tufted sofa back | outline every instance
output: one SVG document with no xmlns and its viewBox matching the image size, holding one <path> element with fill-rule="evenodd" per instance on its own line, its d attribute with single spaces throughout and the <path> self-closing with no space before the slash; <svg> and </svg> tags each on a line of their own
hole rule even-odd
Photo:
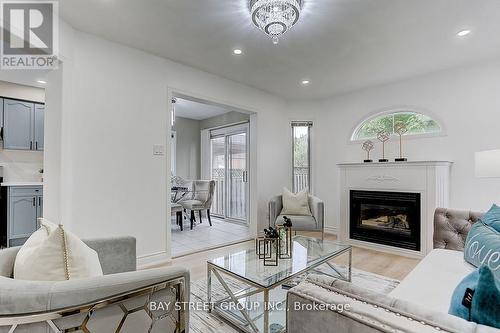
<svg viewBox="0 0 500 333">
<path fill-rule="evenodd" d="M 460 251 L 464 250 L 465 241 L 468 233 L 472 225 L 480 219 L 485 214 L 476 212 L 456 210 L 441 208 L 437 208 L 435 212 L 434 221 L 434 233 L 433 238 L 434 248 L 455 250 Z"/>
</svg>

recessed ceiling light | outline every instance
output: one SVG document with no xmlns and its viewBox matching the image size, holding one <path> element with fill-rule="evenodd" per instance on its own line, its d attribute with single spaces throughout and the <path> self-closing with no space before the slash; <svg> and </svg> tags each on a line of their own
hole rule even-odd
<svg viewBox="0 0 500 333">
<path fill-rule="evenodd" d="M 238 55 L 240 55 L 244 52 L 240 49 L 234 49 L 233 52 L 233 54 Z"/>
<path fill-rule="evenodd" d="M 306 85 L 310 84 L 310 81 L 308 80 L 302 80 L 301 83 L 302 85 Z"/>
<path fill-rule="evenodd" d="M 457 35 L 457 36 L 462 37 L 466 36 L 471 33 L 471 30 L 462 30 L 458 32 Z"/>
<path fill-rule="evenodd" d="M 37 80 L 38 83 L 42 84 L 46 84 L 48 82 L 44 80 Z"/>
</svg>

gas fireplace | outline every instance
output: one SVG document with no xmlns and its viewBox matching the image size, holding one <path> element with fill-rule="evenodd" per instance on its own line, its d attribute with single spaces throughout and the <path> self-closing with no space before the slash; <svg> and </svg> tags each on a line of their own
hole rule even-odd
<svg viewBox="0 0 500 333">
<path fill-rule="evenodd" d="M 370 242 L 418 251 L 420 251 L 421 197 L 420 193 L 370 191 L 350 190 L 350 238 Z"/>
</svg>

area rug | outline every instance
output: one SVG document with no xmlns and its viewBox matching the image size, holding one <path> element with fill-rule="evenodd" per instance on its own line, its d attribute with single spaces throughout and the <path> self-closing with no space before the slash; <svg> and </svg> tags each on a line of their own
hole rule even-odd
<svg viewBox="0 0 500 333">
<path fill-rule="evenodd" d="M 202 310 L 190 311 L 190 332 L 199 333 L 237 333 L 238 331 L 217 316 Z M 352 283 L 367 289 L 380 293 L 387 294 L 399 285 L 400 281 L 379 275 L 352 268 Z M 205 278 L 191 283 L 191 302 L 207 302 L 207 279 Z M 214 282 L 212 286 L 212 293 L 215 299 L 220 299 L 226 295 L 222 287 L 216 283 L 214 277 L 212 281 Z M 241 289 L 243 287 L 237 280 L 228 279 L 226 281 L 229 287 L 233 290 Z M 304 275 L 297 278 L 294 283 L 298 283 L 306 277 Z"/>
</svg>

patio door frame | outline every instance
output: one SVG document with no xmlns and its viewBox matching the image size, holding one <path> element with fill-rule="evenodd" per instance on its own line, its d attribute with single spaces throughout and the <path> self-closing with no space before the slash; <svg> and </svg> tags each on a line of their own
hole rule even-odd
<svg viewBox="0 0 500 333">
<path fill-rule="evenodd" d="M 221 127 L 209 129 L 210 134 L 208 138 L 210 141 L 214 138 L 224 137 L 224 163 L 225 167 L 224 180 L 224 188 L 223 199 L 224 203 L 222 215 L 212 212 L 212 215 L 221 217 L 230 222 L 243 223 L 249 226 L 250 189 L 249 184 L 250 170 L 250 126 L 249 122 L 242 122 L 240 123 L 232 124 Z M 232 188 L 231 175 L 232 177 L 231 166 L 232 161 L 231 156 L 230 137 L 239 134 L 245 134 L 246 147 L 245 158 L 245 170 L 242 176 L 242 180 L 245 185 L 245 219 L 241 219 L 230 216 L 231 204 L 231 194 Z M 210 148 L 209 176 L 212 178 L 212 152 Z M 211 143 L 207 146 L 211 147 Z M 202 159 L 202 161 L 206 161 L 206 159 Z"/>
</svg>

